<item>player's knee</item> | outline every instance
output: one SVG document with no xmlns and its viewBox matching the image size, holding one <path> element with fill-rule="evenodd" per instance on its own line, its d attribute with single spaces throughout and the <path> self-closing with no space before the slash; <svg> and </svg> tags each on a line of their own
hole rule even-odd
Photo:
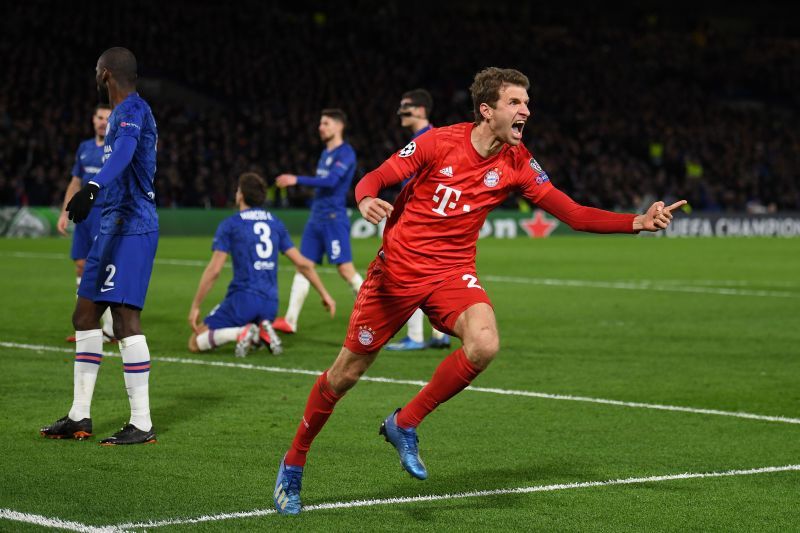
<svg viewBox="0 0 800 533">
<path fill-rule="evenodd" d="M 464 344 L 463 349 L 468 359 L 477 367 L 482 369 L 487 367 L 491 362 L 499 350 L 499 337 L 495 331 L 489 328 L 484 328 L 464 340 Z"/>
</svg>

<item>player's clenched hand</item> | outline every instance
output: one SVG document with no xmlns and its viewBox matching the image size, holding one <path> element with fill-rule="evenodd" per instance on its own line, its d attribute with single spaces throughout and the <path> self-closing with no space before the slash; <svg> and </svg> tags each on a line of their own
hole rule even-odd
<svg viewBox="0 0 800 533">
<path fill-rule="evenodd" d="M 634 225 L 633 229 L 637 231 L 643 230 L 653 232 L 665 229 L 669 226 L 673 217 L 672 211 L 686 204 L 687 200 L 681 200 L 666 207 L 664 201 L 659 201 L 652 204 L 645 214 L 637 216 L 634 221 Z"/>
<path fill-rule="evenodd" d="M 60 234 L 64 236 L 69 236 L 66 230 L 68 223 L 68 219 L 67 212 L 63 211 L 60 215 L 57 224 L 57 230 Z"/>
<path fill-rule="evenodd" d="M 69 212 L 69 218 L 76 223 L 80 223 L 87 218 L 96 199 L 99 187 L 90 182 L 74 195 L 67 205 L 65 210 Z"/>
<path fill-rule="evenodd" d="M 334 300 L 328 295 L 324 295 L 322 299 L 322 304 L 325 309 L 329 311 L 331 318 L 334 318 L 336 309 L 336 304 Z"/>
<path fill-rule="evenodd" d="M 284 188 L 296 185 L 297 181 L 297 176 L 292 174 L 280 174 L 276 179 L 276 186 L 280 188 Z"/>
<path fill-rule="evenodd" d="M 193 306 L 190 310 L 188 318 L 189 323 L 194 332 L 199 334 L 201 331 L 201 326 L 199 320 L 200 311 L 199 307 L 195 307 Z"/>
<path fill-rule="evenodd" d="M 358 206 L 363 218 L 373 224 L 377 224 L 384 218 L 390 216 L 393 210 L 392 204 L 378 198 L 366 197 L 359 202 Z"/>
</svg>

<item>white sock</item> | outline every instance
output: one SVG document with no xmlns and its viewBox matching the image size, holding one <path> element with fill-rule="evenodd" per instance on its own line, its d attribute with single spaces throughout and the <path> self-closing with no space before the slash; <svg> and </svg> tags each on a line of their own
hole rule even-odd
<svg viewBox="0 0 800 533">
<path fill-rule="evenodd" d="M 304 302 L 308 294 L 310 286 L 310 282 L 301 273 L 295 273 L 290 294 L 289 305 L 285 317 L 286 322 L 296 331 L 300 312 L 301 312 Z"/>
<path fill-rule="evenodd" d="M 424 341 L 423 322 L 424 314 L 422 310 L 418 308 L 409 319 L 407 323 L 407 334 L 410 339 L 416 342 L 422 343 Z"/>
<path fill-rule="evenodd" d="M 357 272 L 353 276 L 348 283 L 352 289 L 356 297 L 363 282 L 362 276 Z"/>
<path fill-rule="evenodd" d="M 196 342 L 198 347 L 200 351 L 207 351 L 211 349 L 210 338 L 210 334 L 212 330 L 206 330 L 196 336 Z"/>
<path fill-rule="evenodd" d="M 152 427 L 150 413 L 149 398 L 150 353 L 144 335 L 133 335 L 120 340 L 119 345 L 124 367 L 124 378 L 131 409 L 130 423 L 143 431 L 149 431 Z"/>
<path fill-rule="evenodd" d="M 435 339 L 439 340 L 445 338 L 446 334 L 434 328 L 432 328 L 432 338 Z"/>
<path fill-rule="evenodd" d="M 84 418 L 90 418 L 90 409 L 93 392 L 102 359 L 102 332 L 99 328 L 94 330 L 75 331 L 76 341 L 76 353 L 74 367 L 74 396 L 73 403 L 68 415 L 70 419 L 78 421 Z"/>
<path fill-rule="evenodd" d="M 101 318 L 102 322 L 102 330 L 105 335 L 110 338 L 114 339 L 113 322 L 111 308 L 107 307 L 103 314 Z"/>
<path fill-rule="evenodd" d="M 230 328 L 210 329 L 198 335 L 196 339 L 197 340 L 198 348 L 202 351 L 207 351 L 215 348 L 223 344 L 236 341 L 243 327 L 228 327 Z"/>
<path fill-rule="evenodd" d="M 76 300 L 78 296 L 77 294 L 77 291 L 79 288 L 81 280 L 81 278 L 82 277 L 78 276 L 76 278 Z"/>
</svg>

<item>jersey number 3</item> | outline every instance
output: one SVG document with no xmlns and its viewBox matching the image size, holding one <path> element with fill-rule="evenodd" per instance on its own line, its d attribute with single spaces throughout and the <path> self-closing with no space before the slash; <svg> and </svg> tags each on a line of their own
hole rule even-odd
<svg viewBox="0 0 800 533">
<path fill-rule="evenodd" d="M 263 259 L 269 258 L 273 252 L 273 244 L 270 238 L 271 236 L 271 230 L 269 225 L 263 222 L 258 222 L 253 225 L 253 230 L 255 234 L 259 235 L 260 241 L 255 246 L 258 256 Z"/>
</svg>

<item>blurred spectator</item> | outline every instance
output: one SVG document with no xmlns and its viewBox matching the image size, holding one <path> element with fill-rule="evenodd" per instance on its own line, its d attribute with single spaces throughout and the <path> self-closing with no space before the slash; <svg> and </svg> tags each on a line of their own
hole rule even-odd
<svg viewBox="0 0 800 533">
<path fill-rule="evenodd" d="M 748 31 L 724 34 L 705 19 L 694 25 L 676 17 L 630 11 L 597 10 L 590 4 L 561 7 L 505 2 L 376 3 L 360 0 L 335 9 L 317 0 L 301 7 L 250 0 L 229 3 L 145 0 L 113 6 L 94 0 L 73 4 L 37 0 L 9 4 L 0 25 L 0 51 L 4 64 L 0 87 L 0 201 L 4 204 L 57 205 L 68 178 L 77 143 L 91 136 L 90 112 L 96 101 L 93 65 L 102 50 L 118 44 L 131 48 L 139 59 L 142 92 L 152 105 L 160 131 L 156 196 L 160 206 L 224 206 L 240 173 L 254 168 L 271 183 L 282 168 L 312 173 L 320 146 L 315 129 L 320 108 L 341 106 L 351 118 L 348 139 L 359 154 L 360 177 L 408 140 L 391 113 L 402 92 L 409 86 L 429 87 L 437 104 L 432 123 L 442 125 L 472 119 L 468 87 L 476 70 L 489 65 L 517 67 L 531 77 L 532 118 L 525 131 L 526 142 L 557 185 L 580 201 L 607 208 L 635 208 L 646 197 L 688 197 L 696 210 L 800 210 L 800 38 L 782 36 L 780 17 L 749 22 L 759 5 L 739 15 Z M 305 206 L 310 195 L 301 190 L 269 196 L 272 204 Z M 419 10 L 412 37 L 400 20 Z"/>
</svg>

